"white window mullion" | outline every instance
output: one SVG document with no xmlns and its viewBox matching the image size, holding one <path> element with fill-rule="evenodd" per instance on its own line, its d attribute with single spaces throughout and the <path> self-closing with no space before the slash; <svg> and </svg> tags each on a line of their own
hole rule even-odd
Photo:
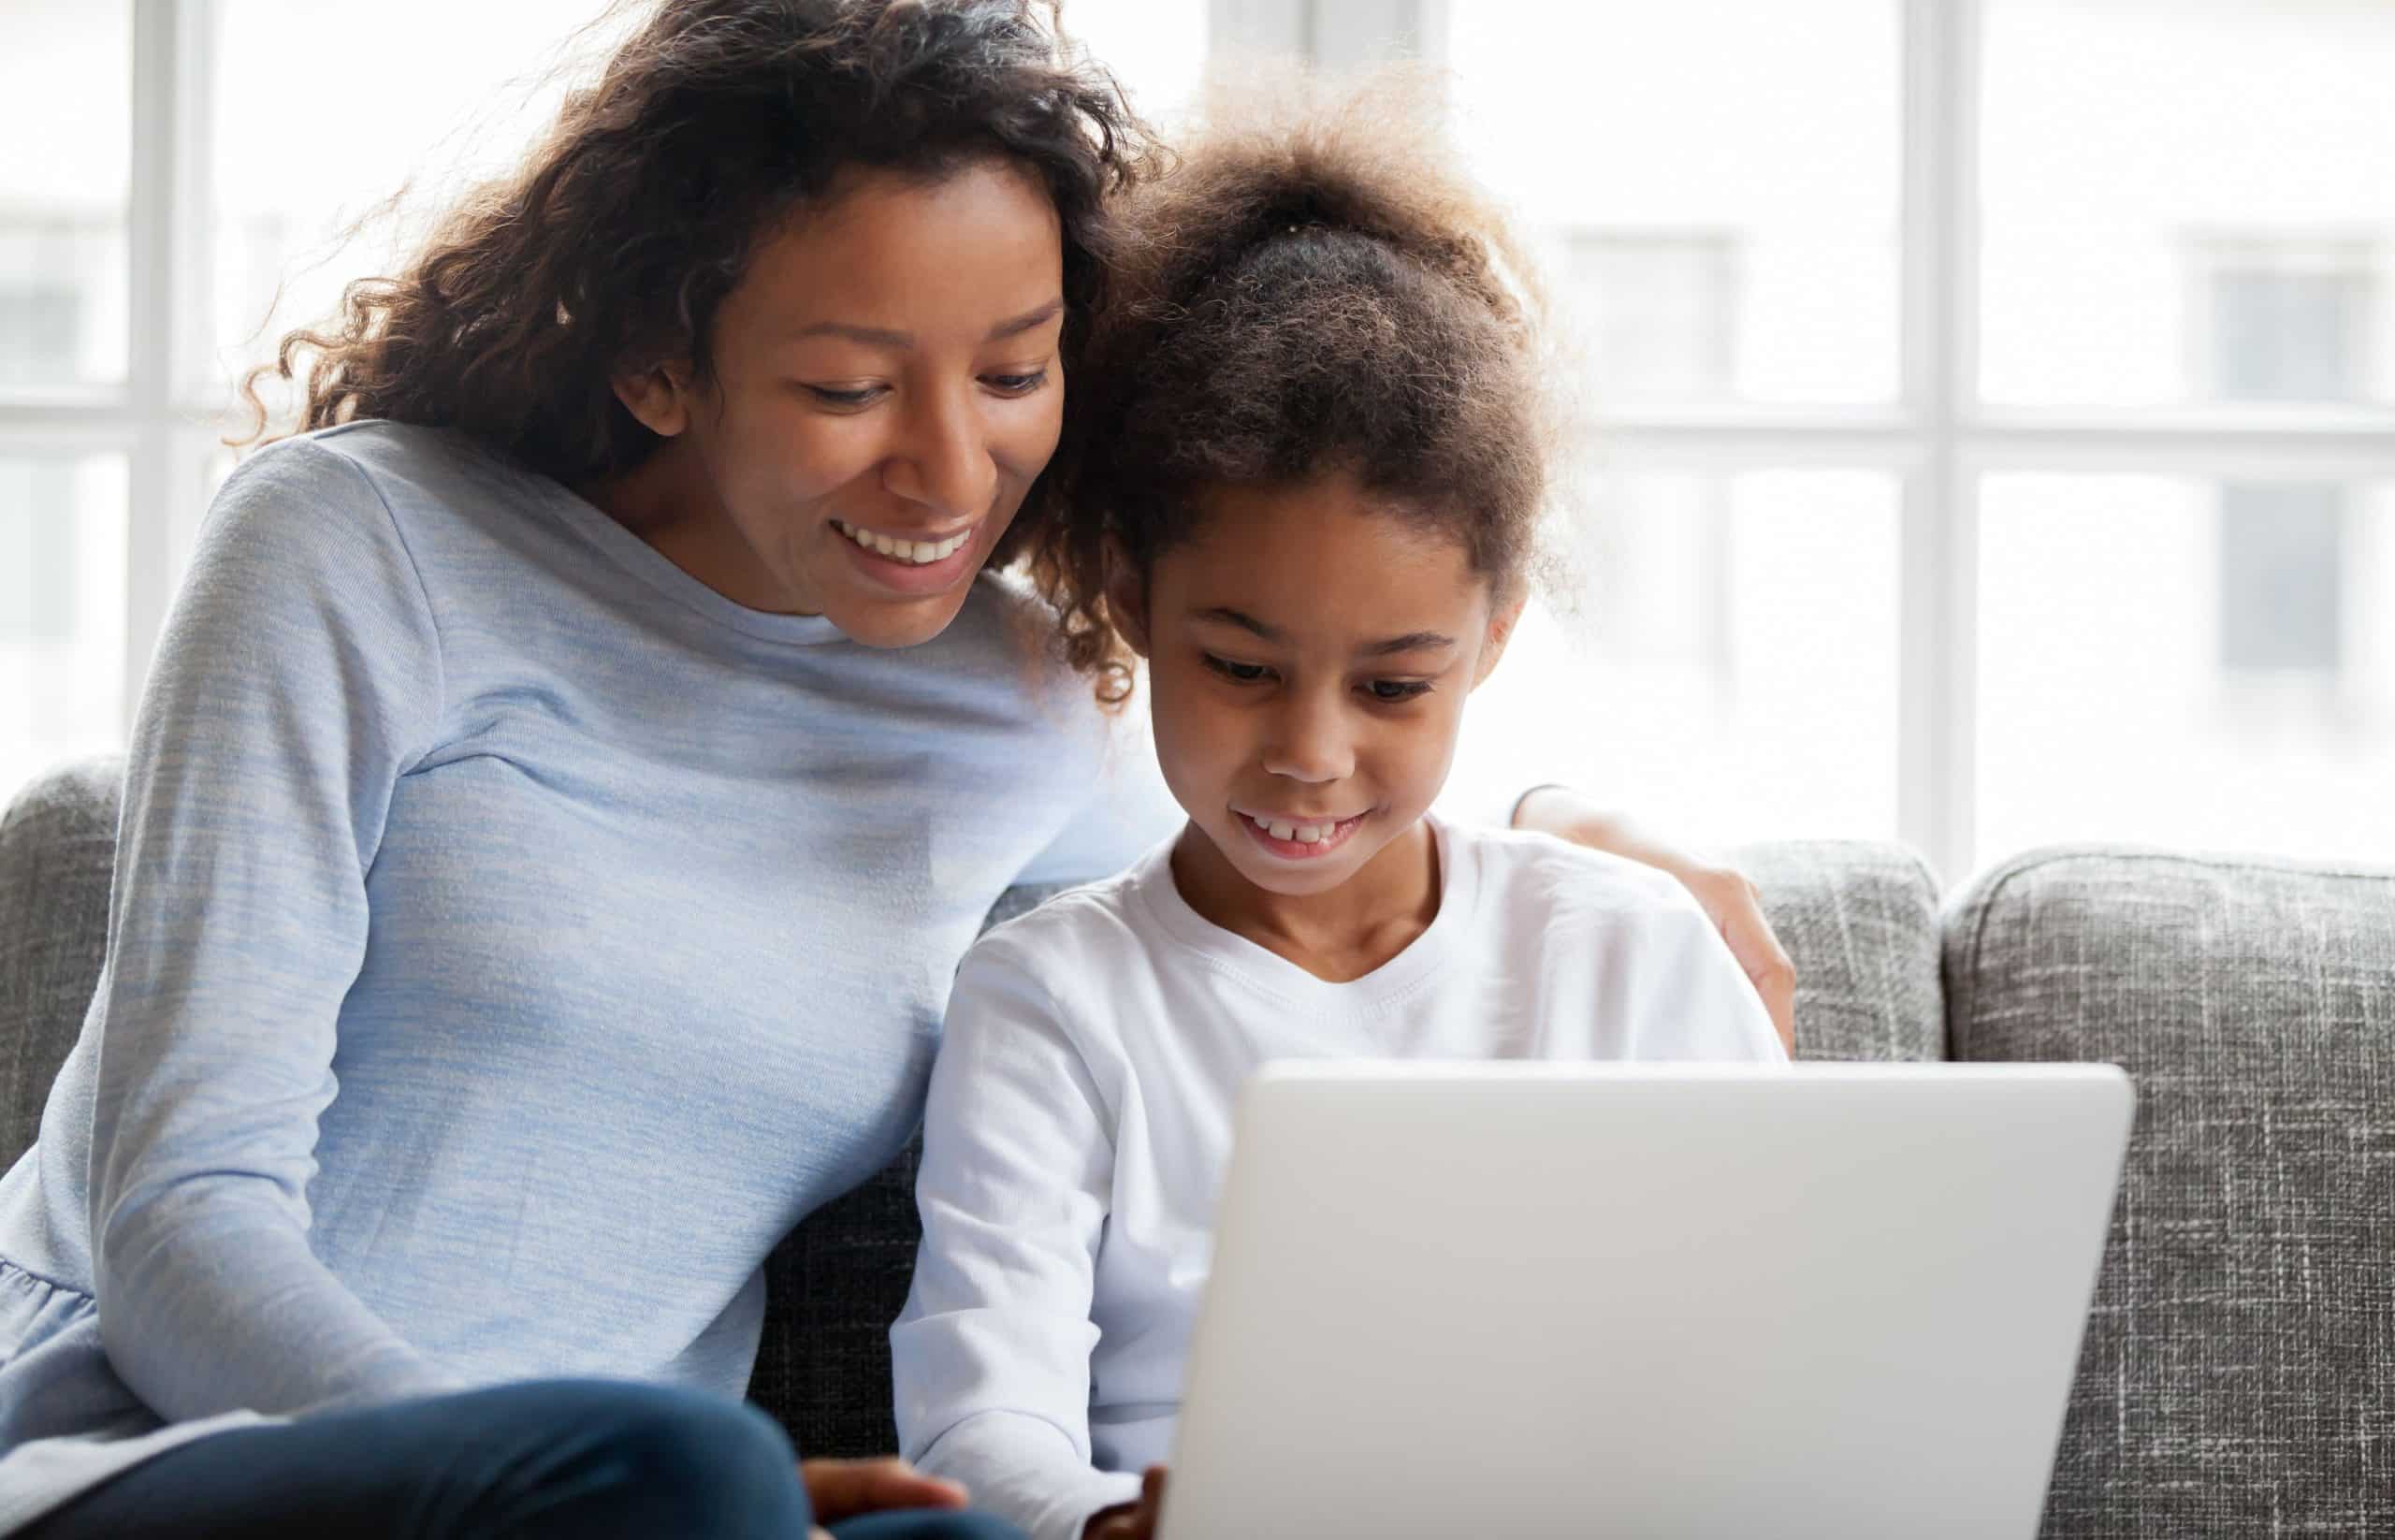
<svg viewBox="0 0 2395 1540">
<path fill-rule="evenodd" d="M 132 114 L 129 227 L 129 337 L 127 404 L 132 425 L 128 481 L 123 718 L 129 726 L 177 576 L 177 524 L 190 521 L 195 492 L 188 453 L 181 453 L 176 418 L 179 376 L 193 338 L 200 335 L 206 292 L 205 190 L 201 183 L 208 159 L 204 41 L 213 30 L 209 0 L 134 0 Z"/>
<path fill-rule="evenodd" d="M 1905 482 L 1900 557 L 1898 830 L 1951 883 L 1967 879 L 1974 863 L 1978 517 L 1961 437 L 1976 397 L 1978 42 L 1978 0 L 1907 0 L 1903 17 L 1903 371 L 1905 399 L 1919 427 L 1921 455 Z"/>
</svg>

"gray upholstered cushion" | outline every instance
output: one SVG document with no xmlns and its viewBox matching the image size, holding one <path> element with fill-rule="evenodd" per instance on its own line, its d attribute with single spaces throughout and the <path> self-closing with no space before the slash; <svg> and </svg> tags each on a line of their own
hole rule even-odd
<svg viewBox="0 0 2395 1540">
<path fill-rule="evenodd" d="M 8 1164 L 32 1144 L 51 1082 L 80 1032 L 102 965 L 122 763 L 116 759 L 101 759 L 65 767 L 27 786 L 0 817 L 0 1165 Z"/>
<path fill-rule="evenodd" d="M 2395 1530 L 2395 876 L 2096 849 L 2038 851 L 1979 880 L 1952 910 L 1945 953 L 1950 1043 L 1956 1060 L 2113 1061 L 2131 1071 L 2141 1097 L 2122 1200 L 2117 1206 L 2049 1498 L 2046 1533 L 2092 1537 L 2386 1533 Z"/>
<path fill-rule="evenodd" d="M 1944 1056 L 1943 1008 L 1939 974 L 1939 890 L 1935 877 L 1918 855 L 1904 846 L 1850 841 L 1785 841 L 1752 846 L 1737 852 L 1735 864 L 1760 886 L 1767 917 L 1797 968 L 1796 1034 L 1798 1057 L 1815 1060 L 1935 1060 Z"/>
</svg>

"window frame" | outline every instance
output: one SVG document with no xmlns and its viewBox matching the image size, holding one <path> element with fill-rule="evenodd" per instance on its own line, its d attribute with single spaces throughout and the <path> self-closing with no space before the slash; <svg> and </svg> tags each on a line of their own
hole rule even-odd
<svg viewBox="0 0 2395 1540">
<path fill-rule="evenodd" d="M 1899 395 L 1886 407 L 1784 410 L 1742 406 L 1612 412 L 1604 425 L 1608 462 L 1624 472 L 1822 466 L 1894 475 L 1900 493 L 1896 835 L 1958 881 L 1989 853 L 1975 850 L 1979 481 L 1996 471 L 2104 472 L 2359 482 L 2395 477 L 2395 413 L 2381 408 L 2258 405 L 2125 412 L 1993 408 L 1978 395 L 1978 148 L 1982 0 L 1893 0 L 1901 51 Z M 209 357 L 215 0 L 132 0 L 132 160 L 128 213 L 129 357 L 123 385 L 0 393 L 0 454 L 45 457 L 98 451 L 124 456 L 129 472 L 123 717 L 128 727 L 160 627 L 214 482 L 225 433 L 240 421 L 222 396 L 197 388 L 195 362 Z M 1209 0 L 1209 45 L 1217 54 L 1268 49 L 1347 65 L 1400 51 L 1438 53 L 1452 0 Z"/>
</svg>

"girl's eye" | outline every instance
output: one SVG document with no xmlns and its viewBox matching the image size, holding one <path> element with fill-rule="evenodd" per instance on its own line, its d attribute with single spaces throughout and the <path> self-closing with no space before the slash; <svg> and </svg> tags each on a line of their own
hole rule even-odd
<svg viewBox="0 0 2395 1540">
<path fill-rule="evenodd" d="M 1048 370 L 1044 368 L 1034 371 L 984 376 L 984 382 L 994 389 L 1005 395 L 1027 395 L 1044 385 L 1048 379 Z"/>
<path fill-rule="evenodd" d="M 883 392 L 884 386 L 869 385 L 852 388 L 842 388 L 806 385 L 801 387 L 826 405 L 843 408 L 856 408 L 868 404 Z"/>
<path fill-rule="evenodd" d="M 1375 701 L 1385 704 L 1397 704 L 1416 698 L 1428 692 L 1431 687 L 1428 682 L 1381 679 L 1371 681 L 1365 688 Z"/>
<path fill-rule="evenodd" d="M 1258 683 L 1267 676 L 1270 671 L 1265 666 L 1236 662 L 1207 653 L 1204 660 L 1207 666 L 1223 676 L 1238 683 Z"/>
</svg>

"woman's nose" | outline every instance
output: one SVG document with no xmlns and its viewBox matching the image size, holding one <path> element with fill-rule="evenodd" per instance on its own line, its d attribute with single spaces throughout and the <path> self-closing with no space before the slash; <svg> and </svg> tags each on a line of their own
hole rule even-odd
<svg viewBox="0 0 2395 1540">
<path fill-rule="evenodd" d="M 904 438 L 885 474 L 885 483 L 895 495 L 924 505 L 939 517 L 978 517 L 988 510 L 995 498 L 997 472 L 979 414 L 970 401 L 944 395 L 922 400 L 907 420 Z"/>
</svg>

